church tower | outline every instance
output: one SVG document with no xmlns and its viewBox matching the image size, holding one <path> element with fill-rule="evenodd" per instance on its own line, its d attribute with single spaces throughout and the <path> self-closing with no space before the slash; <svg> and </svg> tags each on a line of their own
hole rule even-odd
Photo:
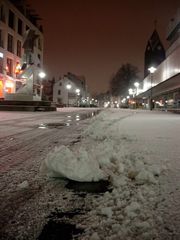
<svg viewBox="0 0 180 240">
<path fill-rule="evenodd" d="M 150 66 L 156 67 L 163 61 L 164 61 L 166 57 L 165 50 L 160 40 L 159 34 L 157 33 L 156 29 L 155 29 L 148 41 L 146 46 L 144 62 L 144 77 L 146 77 L 149 73 L 148 68 L 152 67 Z"/>
</svg>

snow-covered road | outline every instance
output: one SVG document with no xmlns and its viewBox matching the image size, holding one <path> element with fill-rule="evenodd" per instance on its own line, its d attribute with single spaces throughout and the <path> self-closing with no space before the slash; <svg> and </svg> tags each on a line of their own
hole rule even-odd
<svg viewBox="0 0 180 240">
<path fill-rule="evenodd" d="M 0 235 L 3 240 L 18 239 L 36 239 L 49 219 L 48 216 L 54 211 L 72 211 L 80 208 L 81 213 L 68 220 L 80 228 L 84 229 L 84 233 L 77 239 L 101 240 L 106 239 L 122 240 L 129 239 L 172 239 L 176 240 L 180 239 L 180 177 L 179 173 L 180 167 L 180 115 L 163 112 L 136 110 L 107 109 L 92 119 L 86 119 L 77 124 L 81 118 L 78 112 L 71 114 L 59 112 L 53 113 L 28 113 L 14 114 L 13 118 L 11 113 L 2 113 L 0 123 L 0 137 L 1 141 L 0 156 L 0 174 L 1 205 L 0 210 L 1 214 L 0 221 L 1 226 Z M 66 181 L 47 177 L 47 174 L 55 172 L 73 179 L 80 178 L 85 180 L 94 179 L 108 178 L 112 187 L 111 191 L 104 194 L 77 194 L 65 187 Z M 80 168 L 73 168 L 72 157 L 77 164 L 82 163 Z M 87 170 L 86 166 L 93 171 L 92 177 Z M 47 164 L 50 158 L 52 164 Z M 82 170 L 84 165 L 84 173 Z"/>
</svg>

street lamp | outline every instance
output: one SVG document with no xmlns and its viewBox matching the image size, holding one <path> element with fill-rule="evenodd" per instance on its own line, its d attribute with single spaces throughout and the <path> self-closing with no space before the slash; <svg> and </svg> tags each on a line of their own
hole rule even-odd
<svg viewBox="0 0 180 240">
<path fill-rule="evenodd" d="M 71 84 L 67 84 L 66 86 L 67 92 L 68 104 L 68 108 L 69 106 L 69 91 L 71 88 L 72 87 Z"/>
<path fill-rule="evenodd" d="M 40 71 L 38 75 L 41 79 L 40 84 L 40 98 L 42 101 L 42 92 L 43 90 L 42 79 L 45 78 L 46 74 L 42 71 L 41 72 Z"/>
<path fill-rule="evenodd" d="M 152 101 L 152 89 L 153 79 L 153 75 L 156 70 L 156 68 L 152 66 L 149 68 L 148 69 L 150 73 L 151 88 L 150 91 L 150 110 L 154 109 L 153 108 Z"/>
<path fill-rule="evenodd" d="M 80 89 L 76 89 L 76 92 L 79 97 L 80 94 Z"/>
<path fill-rule="evenodd" d="M 129 95 L 133 95 L 133 99 L 134 97 L 134 91 L 131 87 L 128 91 L 129 93 Z"/>
<path fill-rule="evenodd" d="M 42 78 L 43 78 L 47 75 L 45 73 L 41 71 L 40 73 L 39 71 L 39 77 Z"/>
</svg>

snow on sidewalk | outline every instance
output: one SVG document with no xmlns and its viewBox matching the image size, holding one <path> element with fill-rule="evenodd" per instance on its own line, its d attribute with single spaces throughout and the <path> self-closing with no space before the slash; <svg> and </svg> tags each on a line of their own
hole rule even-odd
<svg viewBox="0 0 180 240">
<path fill-rule="evenodd" d="M 104 239 L 160 239 L 160 231 L 163 231 L 162 227 L 163 223 L 161 216 L 157 215 L 156 211 L 158 203 L 160 185 L 159 176 L 163 175 L 167 166 L 166 162 L 156 161 L 155 148 L 157 142 L 155 137 L 153 142 L 149 141 L 145 142 L 145 138 L 153 135 L 152 128 L 155 120 L 154 115 L 143 111 L 139 112 L 126 110 L 111 109 L 102 112 L 92 120 L 88 128 L 84 131 L 80 142 L 71 147 L 62 146 L 49 153 L 41 170 L 47 172 L 51 176 L 57 177 L 59 176 L 78 181 L 95 181 L 108 178 L 112 186 L 112 192 L 107 192 L 93 201 L 91 207 L 93 210 L 89 212 L 86 221 L 86 230 L 81 239 L 89 239 L 93 240 Z M 148 119 L 149 116 L 153 122 L 149 121 L 149 128 L 144 127 L 143 121 Z M 161 121 L 156 121 L 157 127 L 161 128 L 160 124 L 164 115 L 158 115 Z M 141 114 L 141 121 L 136 122 L 138 114 Z M 142 140 L 144 139 L 144 146 Z"/>
</svg>

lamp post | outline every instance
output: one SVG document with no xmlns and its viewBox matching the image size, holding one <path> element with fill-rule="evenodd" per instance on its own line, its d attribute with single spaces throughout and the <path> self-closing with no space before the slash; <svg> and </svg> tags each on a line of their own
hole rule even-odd
<svg viewBox="0 0 180 240">
<path fill-rule="evenodd" d="M 135 82 L 134 85 L 136 88 L 136 95 L 138 95 L 138 93 L 139 83 L 137 82 Z"/>
<path fill-rule="evenodd" d="M 76 89 L 75 92 L 76 90 L 77 98 L 77 105 L 79 108 L 79 99 L 80 93 L 80 89 Z"/>
<path fill-rule="evenodd" d="M 69 91 L 71 88 L 72 87 L 71 84 L 67 84 L 66 86 L 67 92 L 68 106 L 69 108 Z"/>
<path fill-rule="evenodd" d="M 134 91 L 131 87 L 128 91 L 130 96 L 131 95 L 132 95 L 134 99 Z"/>
<path fill-rule="evenodd" d="M 38 75 L 41 79 L 40 84 L 40 98 L 42 101 L 42 93 L 43 89 L 42 80 L 46 75 L 45 73 L 41 71 L 41 73 L 40 71 Z"/>
<path fill-rule="evenodd" d="M 151 89 L 150 87 L 150 110 L 154 109 L 153 108 L 152 103 L 152 89 L 153 85 L 152 87 L 153 81 L 153 74 L 156 70 L 156 68 L 152 66 L 149 68 L 148 69 L 150 73 Z"/>
</svg>

